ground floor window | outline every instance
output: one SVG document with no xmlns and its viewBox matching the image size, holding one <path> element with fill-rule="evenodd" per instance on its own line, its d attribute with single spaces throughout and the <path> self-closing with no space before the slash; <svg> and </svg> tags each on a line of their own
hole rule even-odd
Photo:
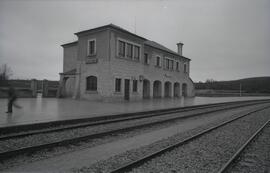
<svg viewBox="0 0 270 173">
<path fill-rule="evenodd" d="M 137 92 L 137 80 L 133 80 L 133 92 Z"/>
<path fill-rule="evenodd" d="M 97 91 L 97 77 L 95 76 L 88 76 L 86 79 L 86 90 L 93 91 Z"/>
<path fill-rule="evenodd" d="M 116 92 L 120 92 L 121 90 L 121 79 L 120 78 L 116 78 L 115 81 L 115 90 Z"/>
</svg>

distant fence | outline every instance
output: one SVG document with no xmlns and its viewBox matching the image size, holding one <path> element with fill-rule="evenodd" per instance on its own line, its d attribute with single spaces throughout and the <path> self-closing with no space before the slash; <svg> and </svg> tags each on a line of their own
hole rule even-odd
<svg viewBox="0 0 270 173">
<path fill-rule="evenodd" d="M 196 97 L 197 96 L 208 97 L 230 97 L 237 96 L 235 97 L 240 96 L 270 96 L 270 93 L 249 93 L 245 91 L 241 91 L 241 95 L 239 90 L 221 90 L 205 89 L 199 89 L 195 90 L 195 92 Z"/>
<path fill-rule="evenodd" d="M 38 92 L 39 93 L 42 93 L 42 96 L 45 97 L 57 97 L 59 85 L 59 81 L 39 80 L 34 79 L 30 80 L 14 80 L 4 81 L 0 81 L 0 98 L 7 98 L 8 96 L 8 84 L 12 85 L 15 89 L 16 93 L 18 97 L 37 97 Z"/>
</svg>

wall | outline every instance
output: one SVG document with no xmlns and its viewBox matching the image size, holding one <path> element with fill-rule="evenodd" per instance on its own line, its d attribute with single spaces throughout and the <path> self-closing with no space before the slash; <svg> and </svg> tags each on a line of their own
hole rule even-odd
<svg viewBox="0 0 270 173">
<path fill-rule="evenodd" d="M 109 73 L 109 58 L 108 54 L 109 50 L 109 31 L 107 30 L 97 32 L 84 34 L 79 36 L 78 39 L 78 56 L 79 64 L 77 69 L 81 74 L 78 87 L 80 98 L 82 98 L 90 100 L 100 100 L 104 97 L 106 97 L 109 95 L 108 88 L 112 86 L 108 83 L 109 79 L 105 75 Z M 87 91 L 86 90 L 86 77 L 91 76 L 97 76 L 98 80 L 97 92 Z M 91 39 L 96 39 L 96 55 L 94 56 L 88 57 L 87 54 L 87 41 Z"/>
<path fill-rule="evenodd" d="M 188 96 L 194 96 L 194 90 L 193 83 L 188 74 L 183 72 L 184 68 L 184 63 L 189 63 L 188 61 L 171 54 L 148 46 L 143 46 L 144 39 L 113 29 L 107 29 L 97 32 L 84 33 L 78 36 L 78 62 L 77 71 L 82 74 L 76 78 L 78 85 L 77 89 L 80 98 L 91 100 L 124 100 L 124 79 L 130 79 L 130 100 L 138 100 L 142 99 L 143 91 L 143 82 L 139 80 L 139 76 L 143 76 L 150 81 L 150 96 L 153 97 L 153 83 L 156 79 L 162 82 L 162 96 L 164 96 L 164 83 L 167 81 L 171 82 L 171 87 L 172 95 L 173 97 L 173 86 L 176 81 L 180 84 L 180 96 L 182 92 L 182 84 L 186 83 L 188 87 Z M 117 42 L 119 38 L 123 39 L 141 46 L 140 55 L 140 61 L 138 62 L 126 58 L 122 58 L 117 55 Z M 157 54 L 161 57 L 161 64 L 163 61 L 163 57 L 167 56 L 175 59 L 179 58 L 180 66 L 180 72 L 163 69 L 163 65 L 162 63 L 160 68 L 155 67 L 155 58 Z M 86 91 L 86 77 L 91 75 L 96 76 L 98 80 L 97 92 L 90 91 Z M 89 57 L 87 55 L 87 40 L 96 38 L 96 55 Z M 121 78 L 122 80 L 121 92 L 115 92 L 115 78 Z M 144 52 L 147 52 L 150 59 L 150 65 L 144 65 L 143 62 Z M 132 80 L 135 79 L 138 81 L 138 92 L 132 92 Z"/>
<path fill-rule="evenodd" d="M 63 47 L 63 72 L 66 72 L 71 70 L 75 68 L 76 68 L 77 62 L 77 53 L 78 53 L 77 49 L 78 51 L 77 44 L 75 43 L 71 44 L 70 44 Z"/>
</svg>

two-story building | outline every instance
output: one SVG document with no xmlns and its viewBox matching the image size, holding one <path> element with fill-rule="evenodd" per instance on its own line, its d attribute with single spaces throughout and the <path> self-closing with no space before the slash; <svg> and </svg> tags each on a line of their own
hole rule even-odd
<svg viewBox="0 0 270 173">
<path fill-rule="evenodd" d="M 115 25 L 111 24 L 76 33 L 78 40 L 74 42 L 62 45 L 64 50 L 63 59 L 63 73 L 60 73 L 60 96 L 65 97 L 82 98 L 92 100 L 116 100 L 120 99 L 131 100 L 137 100 L 151 98 L 180 97 L 183 96 L 194 96 L 194 86 L 192 81 L 189 76 L 190 70 L 190 59 L 182 56 L 182 43 L 177 43 L 178 51 L 177 53 L 153 41 L 148 40 Z"/>
</svg>

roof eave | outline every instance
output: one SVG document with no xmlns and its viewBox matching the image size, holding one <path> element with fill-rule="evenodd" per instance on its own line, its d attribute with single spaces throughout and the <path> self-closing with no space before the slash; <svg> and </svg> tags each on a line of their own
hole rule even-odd
<svg viewBox="0 0 270 173">
<path fill-rule="evenodd" d="M 127 33 L 134 36 L 144 40 L 148 40 L 147 39 L 131 32 L 121 28 L 113 25 L 114 24 L 108 24 L 110 25 L 106 25 L 99 27 L 87 30 L 82 31 L 75 33 L 74 34 L 78 36 L 84 33 L 96 31 L 109 28 L 118 30 L 119 31 L 123 31 L 121 32 Z"/>
<path fill-rule="evenodd" d="M 78 43 L 78 41 L 73 41 L 75 42 L 72 42 L 60 45 L 63 47 L 74 45 Z"/>
<path fill-rule="evenodd" d="M 153 48 L 163 51 L 167 52 L 168 53 L 173 54 L 180 57 L 188 60 L 191 61 L 191 59 L 183 56 L 176 53 L 170 52 L 166 50 L 158 48 L 159 47 L 155 47 L 151 45 L 147 44 L 144 45 L 146 45 Z"/>
</svg>

